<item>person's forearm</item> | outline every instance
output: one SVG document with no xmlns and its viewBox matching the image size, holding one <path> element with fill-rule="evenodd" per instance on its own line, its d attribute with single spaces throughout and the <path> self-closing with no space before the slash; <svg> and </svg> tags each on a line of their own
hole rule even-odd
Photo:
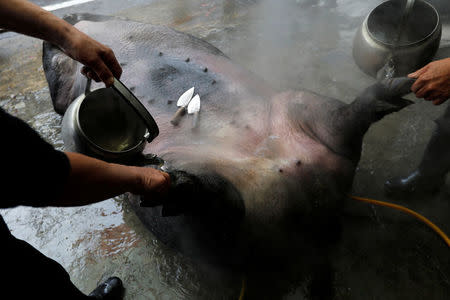
<svg viewBox="0 0 450 300">
<path fill-rule="evenodd" d="M 60 198 L 54 206 L 79 206 L 94 203 L 128 192 L 133 192 L 139 184 L 139 179 L 138 168 L 109 163 L 76 153 L 65 152 L 70 162 L 71 170 L 68 181 Z"/>
<path fill-rule="evenodd" d="M 30 2 L 23 0 L 0 0 L 0 27 L 13 31 L 45 40 L 64 48 L 68 47 L 69 39 L 70 37 L 76 29 L 68 23 L 49 12 Z"/>
<path fill-rule="evenodd" d="M 65 21 L 57 17 L 51 13 L 30 2 L 23 0 L 0 0 L 0 27 L 45 40 L 57 46 L 67 55 L 73 59 L 78 61 L 84 65 L 82 72 L 89 77 L 97 81 L 103 81 L 107 86 L 111 86 L 114 81 L 114 76 L 120 79 L 122 69 L 113 51 L 108 47 L 94 40 Z"/>
</svg>

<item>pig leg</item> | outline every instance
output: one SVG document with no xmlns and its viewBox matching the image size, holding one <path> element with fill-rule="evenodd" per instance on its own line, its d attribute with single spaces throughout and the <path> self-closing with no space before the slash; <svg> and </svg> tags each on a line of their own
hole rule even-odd
<svg viewBox="0 0 450 300">
<path fill-rule="evenodd" d="M 360 158 L 363 138 L 371 124 L 381 119 L 386 115 L 400 110 L 414 102 L 401 98 L 411 92 L 410 89 L 414 80 L 407 78 L 395 78 L 388 80 L 384 80 L 369 87 L 350 104 L 338 108 L 331 112 L 330 124 L 328 125 L 328 129 L 334 138 L 332 142 L 332 149 L 337 153 L 349 158 L 356 164 Z"/>
<path fill-rule="evenodd" d="M 242 199 L 238 190 L 230 183 L 218 175 L 212 173 L 210 174 L 193 175 L 182 171 L 169 171 L 171 182 L 171 188 L 165 200 L 161 203 L 147 203 L 144 199 L 141 203 L 141 207 L 149 206 L 162 205 L 162 216 L 172 216 L 182 214 L 202 215 L 220 211 L 228 215 L 233 215 L 237 216 L 236 214 L 243 216 L 244 208 Z"/>
<path fill-rule="evenodd" d="M 394 196 L 399 196 L 417 193 L 415 194 L 432 193 L 438 191 L 445 181 L 445 175 L 449 172 L 450 168 L 450 104 L 444 113 L 440 118 L 436 120 L 436 127 L 426 148 L 418 168 L 408 175 L 402 178 L 396 178 L 386 181 L 385 186 L 385 191 L 387 195 Z"/>
<path fill-rule="evenodd" d="M 146 227 L 160 240 L 168 246 L 197 259 L 215 263 L 227 263 L 234 264 L 238 263 L 241 252 L 236 245 L 240 235 L 242 224 L 245 214 L 245 207 L 239 191 L 230 183 L 217 174 L 207 174 L 195 175 L 180 171 L 169 171 L 171 178 L 171 188 L 166 198 L 160 203 L 154 203 L 140 199 L 140 205 L 137 198 L 129 199 L 136 214 Z"/>
</svg>

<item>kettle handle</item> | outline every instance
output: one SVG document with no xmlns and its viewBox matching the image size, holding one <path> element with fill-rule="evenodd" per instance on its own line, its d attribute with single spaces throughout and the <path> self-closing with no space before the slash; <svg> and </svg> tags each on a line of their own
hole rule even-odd
<svg viewBox="0 0 450 300">
<path fill-rule="evenodd" d="M 84 93 L 85 96 L 91 92 L 90 88 L 91 88 L 92 79 L 88 77 L 87 76 L 87 80 L 85 88 Z"/>
<path fill-rule="evenodd" d="M 159 129 L 155 121 L 151 115 L 145 107 L 127 87 L 118 79 L 114 77 L 114 82 L 112 88 L 124 99 L 125 99 L 128 104 L 135 110 L 145 123 L 149 133 L 146 140 L 150 143 L 153 139 L 157 137 L 159 133 Z"/>
</svg>

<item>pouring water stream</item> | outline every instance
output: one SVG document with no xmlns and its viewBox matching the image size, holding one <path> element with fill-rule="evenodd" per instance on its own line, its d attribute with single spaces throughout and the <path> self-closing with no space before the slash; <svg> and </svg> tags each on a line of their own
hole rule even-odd
<svg viewBox="0 0 450 300">
<path fill-rule="evenodd" d="M 416 0 L 406 0 L 406 4 L 402 14 L 401 20 L 397 30 L 397 35 L 393 42 L 392 49 L 386 60 L 385 64 L 377 73 L 377 78 L 378 80 L 394 78 L 396 70 L 395 65 L 395 55 L 405 28 L 408 21 Z"/>
</svg>

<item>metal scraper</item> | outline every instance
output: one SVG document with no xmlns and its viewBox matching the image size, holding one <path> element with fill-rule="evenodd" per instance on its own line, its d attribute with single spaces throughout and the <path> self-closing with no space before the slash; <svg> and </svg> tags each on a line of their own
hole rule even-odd
<svg viewBox="0 0 450 300">
<path fill-rule="evenodd" d="M 192 98 L 194 91 L 194 87 L 192 87 L 181 95 L 177 102 L 177 105 L 179 108 L 174 115 L 171 120 L 170 123 L 174 125 L 174 126 L 178 125 L 180 121 L 182 116 L 186 113 L 186 108 Z"/>
<path fill-rule="evenodd" d="M 188 114 L 194 114 L 192 129 L 195 130 L 198 126 L 199 115 L 200 107 L 200 98 L 198 94 L 194 97 L 193 97 L 189 104 L 187 108 Z"/>
</svg>

